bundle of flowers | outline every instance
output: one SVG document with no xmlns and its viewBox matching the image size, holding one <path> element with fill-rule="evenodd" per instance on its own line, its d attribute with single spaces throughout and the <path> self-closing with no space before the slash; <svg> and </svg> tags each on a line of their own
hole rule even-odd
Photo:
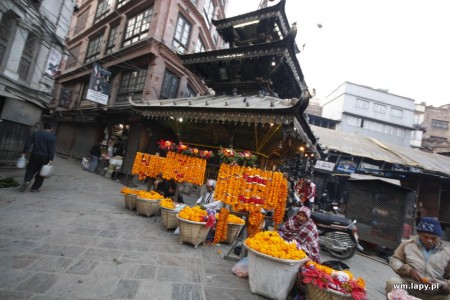
<svg viewBox="0 0 450 300">
<path fill-rule="evenodd" d="M 231 148 L 221 148 L 218 152 L 218 154 L 220 158 L 221 161 L 225 163 L 232 164 L 237 163 L 238 159 L 236 156 L 236 152 Z"/>
<path fill-rule="evenodd" d="M 160 206 L 167 209 L 173 209 L 175 208 L 175 204 L 174 204 L 172 199 L 168 198 L 165 198 L 160 201 Z"/>
<path fill-rule="evenodd" d="M 256 162 L 258 157 L 250 152 L 251 151 L 246 150 L 242 152 L 238 152 L 234 150 L 231 148 L 221 148 L 218 152 L 219 157 L 220 155 L 221 162 L 229 164 L 236 164 L 243 165 L 254 166 Z"/>
<path fill-rule="evenodd" d="M 175 143 L 169 140 L 161 140 L 157 143 L 159 144 L 159 148 L 163 150 L 167 150 L 169 151 L 173 150 L 177 147 Z"/>
<path fill-rule="evenodd" d="M 128 195 L 136 195 L 142 190 L 132 189 L 127 187 L 123 187 L 120 192 L 123 194 Z"/>
<path fill-rule="evenodd" d="M 276 258 L 294 260 L 299 260 L 303 259 L 307 256 L 304 251 L 298 248 L 297 242 L 287 242 L 275 231 L 265 231 L 257 233 L 254 237 L 245 239 L 245 245 L 250 248 L 256 251 Z"/>
<path fill-rule="evenodd" d="M 179 217 L 186 220 L 197 222 L 206 222 L 207 227 L 211 227 L 214 226 L 215 220 L 214 212 L 211 210 L 205 210 L 200 207 L 200 206 L 197 205 L 193 207 L 186 206 L 179 212 L 178 217 Z"/>
<path fill-rule="evenodd" d="M 229 214 L 227 218 L 227 223 L 230 224 L 234 224 L 241 225 L 245 224 L 245 220 L 238 216 L 231 214 Z M 219 219 L 220 217 L 220 213 L 217 213 L 216 215 L 216 219 Z"/>
<path fill-rule="evenodd" d="M 146 192 L 148 191 L 142 191 L 142 190 L 136 195 L 140 198 L 146 199 L 159 200 L 165 198 L 162 195 L 154 191 Z"/>
<path fill-rule="evenodd" d="M 310 261 L 306 263 L 301 275 L 303 277 L 302 281 L 306 284 L 310 283 L 319 288 L 333 290 L 344 294 L 351 295 L 356 300 L 363 300 L 367 299 L 365 287 L 365 281 L 360 277 L 355 279 L 352 273 L 348 270 L 338 271 L 326 266 Z"/>
<path fill-rule="evenodd" d="M 237 153 L 237 157 L 240 163 L 244 164 L 245 165 L 254 166 L 256 163 L 258 157 L 250 152 L 251 151 L 245 150 L 247 151 L 239 152 Z"/>
</svg>

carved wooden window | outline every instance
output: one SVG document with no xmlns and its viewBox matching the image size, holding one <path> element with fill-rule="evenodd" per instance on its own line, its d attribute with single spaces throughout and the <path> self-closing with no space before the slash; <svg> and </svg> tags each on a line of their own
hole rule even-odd
<svg viewBox="0 0 450 300">
<path fill-rule="evenodd" d="M 25 44 L 20 61 L 19 66 L 18 72 L 19 78 L 26 81 L 29 76 L 31 69 L 38 42 L 38 39 L 36 35 L 32 33 L 29 33 L 26 40 Z"/>
<path fill-rule="evenodd" d="M 164 76 L 163 83 L 160 95 L 161 100 L 162 99 L 167 99 L 176 98 L 178 88 L 180 79 L 175 75 L 169 71 L 167 69 Z"/>
<path fill-rule="evenodd" d="M 147 67 L 139 70 L 124 72 L 118 93 L 117 102 L 122 103 L 128 101 L 128 96 L 131 96 L 133 100 L 141 100 L 143 93 L 146 79 L 147 75 Z"/>
<path fill-rule="evenodd" d="M 113 0 L 104 0 L 100 2 L 99 2 L 96 13 L 95 18 L 95 23 L 96 23 L 105 18 L 111 11 Z"/>
<path fill-rule="evenodd" d="M 87 50 L 85 62 L 88 63 L 94 61 L 98 58 L 99 58 L 101 50 L 103 38 L 103 32 L 102 34 L 90 40 Z"/>
<path fill-rule="evenodd" d="M 14 20 L 10 14 L 10 12 L 7 12 L 2 15 L 0 23 L 0 64 L 5 56 L 6 50 L 11 39 L 12 30 L 14 22 Z"/>
<path fill-rule="evenodd" d="M 118 33 L 119 26 L 118 26 L 111 28 L 111 29 L 109 33 L 108 41 L 106 49 L 106 54 L 108 54 L 114 52 L 114 49 L 116 44 L 116 40 Z"/>
<path fill-rule="evenodd" d="M 123 46 L 127 46 L 137 42 L 147 37 L 148 35 L 152 12 L 152 8 L 149 8 L 144 11 L 133 17 L 128 20 L 126 30 Z"/>
<path fill-rule="evenodd" d="M 178 52 L 183 53 L 187 52 L 188 48 L 188 44 L 190 36 L 192 26 L 191 25 L 182 15 L 179 15 L 172 45 Z"/>
</svg>

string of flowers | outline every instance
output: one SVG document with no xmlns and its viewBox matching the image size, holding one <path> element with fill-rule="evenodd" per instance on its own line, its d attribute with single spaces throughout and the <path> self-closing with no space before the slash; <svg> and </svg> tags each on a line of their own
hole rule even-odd
<svg viewBox="0 0 450 300">
<path fill-rule="evenodd" d="M 248 237 L 252 237 L 261 231 L 261 228 L 264 220 L 264 216 L 260 209 L 256 207 L 251 207 L 249 213 L 249 220 L 247 229 L 248 235 Z"/>
<path fill-rule="evenodd" d="M 327 289 L 332 290 L 352 296 L 353 299 L 358 300 L 366 300 L 367 298 L 364 279 L 360 277 L 355 279 L 352 273 L 348 270 L 338 271 L 326 266 L 310 261 L 305 264 L 305 266 L 301 271 L 302 282 L 306 284 L 311 284 L 321 289 Z"/>
<path fill-rule="evenodd" d="M 215 233 L 213 242 L 215 243 L 219 243 L 225 241 L 227 237 L 228 222 L 229 210 L 226 208 L 221 208 L 219 213 L 219 217 L 217 222 L 216 225 Z"/>
</svg>

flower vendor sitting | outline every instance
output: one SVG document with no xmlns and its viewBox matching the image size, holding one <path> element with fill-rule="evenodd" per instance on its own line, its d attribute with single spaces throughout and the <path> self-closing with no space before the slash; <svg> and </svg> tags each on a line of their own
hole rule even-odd
<svg viewBox="0 0 450 300">
<path fill-rule="evenodd" d="M 311 215 L 311 210 L 305 206 L 301 206 L 297 214 L 291 217 L 283 224 L 279 230 L 280 235 L 286 240 L 289 241 L 295 240 L 305 252 L 309 257 L 312 260 L 318 263 L 320 262 L 320 252 L 319 237 L 316 225 L 314 223 L 310 217 Z"/>
<path fill-rule="evenodd" d="M 418 235 L 412 239 L 405 241 L 398 246 L 390 260 L 390 267 L 401 277 L 392 277 L 386 283 L 386 296 L 392 291 L 395 285 L 400 286 L 407 290 L 408 294 L 426 300 L 450 300 L 450 249 L 441 242 L 442 230 L 440 223 L 436 219 L 429 217 L 424 217 L 420 221 L 416 228 Z"/>
<path fill-rule="evenodd" d="M 210 179 L 208 179 L 206 185 L 206 192 L 195 202 L 199 205 L 201 205 L 209 209 L 216 210 L 214 211 L 219 211 L 222 206 L 222 202 L 214 199 L 214 192 L 216 184 L 216 180 Z"/>
</svg>

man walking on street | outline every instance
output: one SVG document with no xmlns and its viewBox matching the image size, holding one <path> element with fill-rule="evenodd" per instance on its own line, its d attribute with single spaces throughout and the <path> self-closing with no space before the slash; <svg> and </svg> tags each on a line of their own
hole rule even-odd
<svg viewBox="0 0 450 300">
<path fill-rule="evenodd" d="M 44 181 L 44 177 L 40 176 L 39 173 L 43 165 L 51 164 L 54 158 L 56 137 L 52 131 L 53 127 L 53 122 L 50 120 L 44 120 L 43 125 L 43 130 L 35 131 L 27 141 L 23 149 L 23 155 L 32 147 L 31 155 L 27 166 L 24 178 L 24 182 L 19 189 L 22 193 L 26 190 L 34 175 L 36 177 L 31 188 L 31 192 L 38 192 Z"/>
</svg>

